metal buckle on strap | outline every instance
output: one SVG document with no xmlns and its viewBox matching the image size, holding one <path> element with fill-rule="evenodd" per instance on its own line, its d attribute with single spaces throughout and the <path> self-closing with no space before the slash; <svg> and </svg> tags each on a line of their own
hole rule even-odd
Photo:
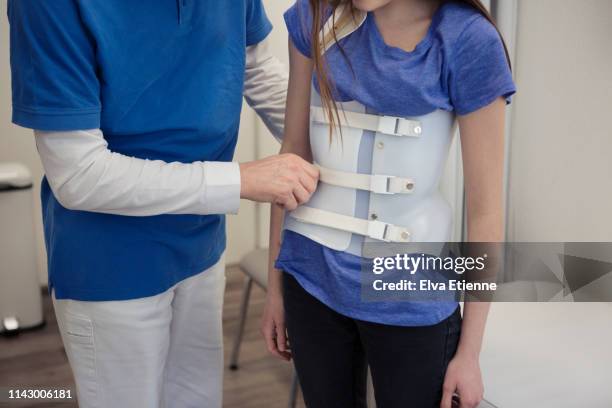
<svg viewBox="0 0 612 408">
<path fill-rule="evenodd" d="M 407 229 L 390 224 L 387 224 L 385 229 L 384 236 L 384 241 L 389 242 L 410 242 L 411 238 L 411 234 Z"/>
<path fill-rule="evenodd" d="M 400 118 L 396 117 L 388 116 L 380 116 L 378 124 L 378 132 L 385 134 L 394 135 L 399 136 L 398 131 L 400 123 Z"/>
<path fill-rule="evenodd" d="M 409 242 L 411 237 L 409 232 L 402 228 L 398 229 L 398 227 L 381 221 L 373 220 L 375 221 L 369 221 L 367 234 L 371 238 L 386 242 Z"/>
<path fill-rule="evenodd" d="M 379 116 L 378 132 L 385 134 L 397 136 L 412 136 L 419 137 L 422 133 L 422 126 L 420 122 L 392 116 Z"/>
<path fill-rule="evenodd" d="M 403 132 L 401 124 L 400 125 L 399 129 L 402 133 L 406 134 L 410 136 L 414 136 L 419 137 L 422 133 L 422 127 L 421 122 L 408 120 L 404 120 L 404 122 L 408 125 L 409 129 L 407 132 Z"/>
<path fill-rule="evenodd" d="M 376 175 L 371 177 L 370 188 L 371 191 L 378 194 L 387 194 L 410 193 L 414 190 L 414 182 L 412 179 L 408 179 L 395 176 Z"/>
<path fill-rule="evenodd" d="M 389 233 L 390 229 L 390 225 L 384 222 L 378 221 L 368 221 L 368 229 L 367 233 L 370 238 L 376 239 L 381 241 L 390 242 Z"/>
<path fill-rule="evenodd" d="M 390 192 L 391 180 L 396 177 L 390 176 L 376 175 L 371 177 L 370 184 L 370 188 L 372 192 L 379 194 L 392 194 L 391 190 Z"/>
</svg>

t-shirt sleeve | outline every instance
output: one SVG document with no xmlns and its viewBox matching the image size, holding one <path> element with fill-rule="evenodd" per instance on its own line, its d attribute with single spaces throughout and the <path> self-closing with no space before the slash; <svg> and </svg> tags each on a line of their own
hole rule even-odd
<svg viewBox="0 0 612 408">
<path fill-rule="evenodd" d="M 78 7 L 75 0 L 8 0 L 8 14 L 10 26 L 10 34 L 12 85 L 13 122 L 21 126 L 40 130 L 61 131 L 99 128 L 101 107 L 100 98 L 100 83 L 96 73 L 95 46 L 80 18 Z"/>
<path fill-rule="evenodd" d="M 507 103 L 511 103 L 511 96 L 515 93 L 516 89 L 500 35 L 492 24 L 482 16 L 478 16 L 470 23 L 458 38 L 449 65 L 449 75 L 450 97 L 455 110 L 458 115 L 465 115 L 478 110 L 490 104 L 500 97 L 504 97 Z"/>
<path fill-rule="evenodd" d="M 246 13 L 246 45 L 249 46 L 259 43 L 272 31 L 272 25 L 267 16 L 261 0 L 246 0 L 248 1 Z"/>
<path fill-rule="evenodd" d="M 308 0 L 298 0 L 284 13 L 284 17 L 290 39 L 296 48 L 306 57 L 311 58 L 311 42 L 312 20 L 312 14 Z"/>
</svg>

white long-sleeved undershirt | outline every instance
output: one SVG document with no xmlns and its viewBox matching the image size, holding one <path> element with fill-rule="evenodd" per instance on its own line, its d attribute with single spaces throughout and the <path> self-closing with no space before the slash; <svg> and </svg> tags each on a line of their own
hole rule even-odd
<svg viewBox="0 0 612 408">
<path fill-rule="evenodd" d="M 63 206 L 70 209 L 133 216 L 146 216 L 164 214 L 206 214 L 237 213 L 240 201 L 240 169 L 237 163 L 218 162 L 170 163 L 159 160 L 148 160 L 131 157 L 110 151 L 101 129 L 59 132 L 35 131 L 36 143 L 46 176 L 54 195 Z M 282 138 L 288 76 L 285 67 L 269 52 L 268 39 L 247 48 L 244 93 L 247 103 L 257 112 L 276 139 Z"/>
</svg>

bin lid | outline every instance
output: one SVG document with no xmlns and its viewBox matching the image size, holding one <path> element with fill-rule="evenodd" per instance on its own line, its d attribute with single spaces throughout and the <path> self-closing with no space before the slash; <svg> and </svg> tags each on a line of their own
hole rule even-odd
<svg viewBox="0 0 612 408">
<path fill-rule="evenodd" d="M 11 162 L 4 163 L 0 163 L 0 190 L 28 188 L 32 186 L 32 177 L 30 172 L 27 167 L 19 163 Z"/>
</svg>

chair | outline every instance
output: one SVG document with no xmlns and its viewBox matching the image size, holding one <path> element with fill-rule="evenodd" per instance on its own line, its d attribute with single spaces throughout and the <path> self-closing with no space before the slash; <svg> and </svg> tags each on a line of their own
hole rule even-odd
<svg viewBox="0 0 612 408">
<path fill-rule="evenodd" d="M 265 291 L 267 290 L 268 258 L 268 249 L 257 249 L 247 254 L 240 262 L 240 268 L 245 273 L 247 278 L 245 282 L 240 305 L 240 317 L 231 355 L 229 368 L 232 370 L 238 370 L 238 359 L 246 321 L 250 296 L 253 284 L 254 282 Z M 297 375 L 294 370 L 290 391 L 288 408 L 293 408 L 296 406 L 299 384 Z"/>
</svg>

